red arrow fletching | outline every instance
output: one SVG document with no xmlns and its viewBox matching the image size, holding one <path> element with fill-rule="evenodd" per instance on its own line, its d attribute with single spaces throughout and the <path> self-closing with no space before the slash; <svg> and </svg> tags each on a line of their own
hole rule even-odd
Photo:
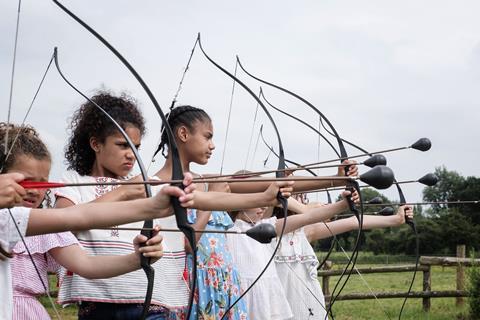
<svg viewBox="0 0 480 320">
<path fill-rule="evenodd" d="M 20 181 L 19 185 L 26 189 L 47 189 L 54 188 L 65 187 L 65 183 L 51 182 L 45 182 L 29 181 L 25 181 Z"/>
</svg>

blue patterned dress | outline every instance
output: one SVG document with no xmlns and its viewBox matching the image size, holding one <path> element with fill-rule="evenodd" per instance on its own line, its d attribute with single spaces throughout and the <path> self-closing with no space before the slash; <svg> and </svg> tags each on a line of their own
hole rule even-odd
<svg viewBox="0 0 480 320">
<path fill-rule="evenodd" d="M 207 320 L 220 319 L 228 307 L 236 301 L 241 294 L 240 278 L 237 269 L 233 264 L 232 254 L 228 251 L 226 234 L 204 233 L 200 239 L 197 246 L 197 287 L 195 295 L 195 299 L 190 320 L 201 319 Z M 210 219 L 206 226 L 206 230 L 227 230 L 233 226 L 233 222 L 228 214 L 222 211 L 212 211 Z M 248 314 L 245 302 L 241 299 L 234 307 L 226 319 L 233 320 L 244 320 L 248 319 Z M 193 224 L 196 220 L 196 210 L 189 210 L 188 215 L 189 222 Z M 192 256 L 189 254 L 188 264 L 191 272 L 192 267 Z"/>
</svg>

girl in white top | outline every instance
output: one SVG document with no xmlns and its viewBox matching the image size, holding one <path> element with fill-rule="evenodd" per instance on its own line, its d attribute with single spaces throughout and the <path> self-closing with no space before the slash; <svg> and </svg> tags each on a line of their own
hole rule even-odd
<svg viewBox="0 0 480 320">
<path fill-rule="evenodd" d="M 284 235 L 281 245 L 275 259 L 277 270 L 294 315 L 293 319 L 299 320 L 314 319 L 326 319 L 326 309 L 324 296 L 316 274 L 319 262 L 310 242 L 330 237 L 342 233 L 358 229 L 358 220 L 353 216 L 349 218 L 328 222 L 318 222 Z M 410 206 L 402 206 L 397 209 L 397 214 L 393 216 L 363 216 L 363 230 L 379 228 L 399 226 L 405 223 L 405 217 L 413 217 L 413 212 Z M 324 206 L 307 206 L 290 197 L 289 202 L 289 210 L 299 214 L 310 214 L 314 211 L 319 210 Z M 290 219 L 296 215 L 289 217 Z"/>
<path fill-rule="evenodd" d="M 275 264 L 270 264 L 266 271 L 258 281 L 244 297 L 247 303 L 247 307 L 250 319 L 273 319 L 277 320 L 293 318 L 288 299 L 280 283 L 285 281 L 282 277 L 278 277 Z M 263 270 L 273 253 L 274 245 L 260 243 L 244 234 L 240 235 L 228 235 L 227 238 L 234 262 L 237 266 L 241 277 L 243 290 L 248 288 Z M 291 216 L 286 220 L 285 233 L 289 233 L 306 225 L 318 222 L 335 215 L 347 209 L 349 204 L 344 200 L 304 215 L 297 215 Z M 283 227 L 284 219 L 275 217 L 264 219 L 264 207 L 246 210 L 230 212 L 235 224 L 232 230 L 245 231 L 260 223 L 268 223 L 273 225 L 279 235 Z M 353 201 L 358 202 L 358 195 L 356 191 L 352 196 Z M 350 191 L 345 191 L 342 196 L 350 196 Z"/>
</svg>

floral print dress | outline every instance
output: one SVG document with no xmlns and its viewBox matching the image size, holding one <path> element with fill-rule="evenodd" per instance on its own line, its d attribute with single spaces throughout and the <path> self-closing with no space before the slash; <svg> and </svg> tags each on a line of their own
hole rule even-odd
<svg viewBox="0 0 480 320">
<path fill-rule="evenodd" d="M 226 235 L 214 233 L 204 233 L 197 244 L 197 287 L 195 295 L 195 299 L 190 320 L 201 319 L 207 320 L 220 319 L 228 307 L 236 301 L 241 294 L 240 277 L 236 268 L 233 264 L 232 256 L 228 249 Z M 233 226 L 233 222 L 227 213 L 222 211 L 212 211 L 210 219 L 206 226 L 206 230 L 227 230 Z M 233 320 L 244 320 L 248 319 L 248 314 L 245 302 L 241 299 L 234 307 L 226 319 Z M 188 211 L 188 218 L 190 223 L 196 222 L 196 210 L 193 209 Z M 188 263 L 190 272 L 192 269 L 192 255 L 189 255 Z"/>
</svg>

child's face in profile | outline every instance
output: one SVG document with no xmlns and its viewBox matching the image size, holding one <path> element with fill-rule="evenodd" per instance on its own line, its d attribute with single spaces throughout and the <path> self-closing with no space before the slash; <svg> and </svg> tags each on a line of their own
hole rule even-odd
<svg viewBox="0 0 480 320">
<path fill-rule="evenodd" d="M 44 182 L 48 181 L 49 174 L 51 166 L 51 161 L 48 159 L 44 159 L 40 160 L 30 156 L 24 155 L 20 155 L 13 166 L 9 168 L 8 172 L 16 172 L 21 173 L 25 176 L 25 180 L 39 182 Z M 38 208 L 44 200 L 47 189 L 26 189 L 27 193 L 23 198 L 22 206 L 32 208 Z"/>
</svg>

